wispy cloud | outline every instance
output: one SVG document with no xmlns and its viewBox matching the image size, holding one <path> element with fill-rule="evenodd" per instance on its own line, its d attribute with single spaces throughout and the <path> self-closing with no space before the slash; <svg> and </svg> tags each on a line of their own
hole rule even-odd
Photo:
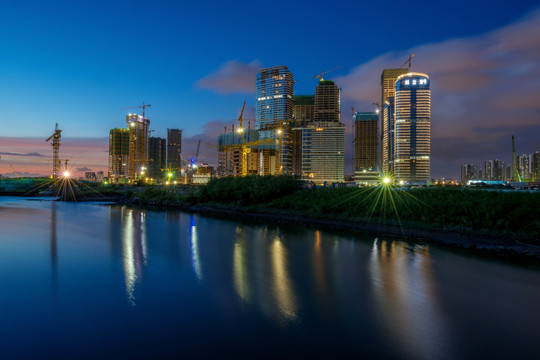
<svg viewBox="0 0 540 360">
<path fill-rule="evenodd" d="M 34 152 L 28 153 L 20 153 L 4 152 L 0 152 L 0 155 L 16 156 L 33 157 L 42 157 L 45 155 L 38 153 Z"/>
<path fill-rule="evenodd" d="M 91 168 L 85 167 L 80 167 L 76 168 L 76 171 L 79 172 L 91 172 L 92 170 Z"/>
<path fill-rule="evenodd" d="M 262 68 L 262 64 L 259 60 L 254 60 L 248 63 L 237 60 L 231 60 L 221 65 L 216 71 L 209 74 L 196 82 L 196 87 L 202 89 L 211 90 L 221 94 L 242 93 L 249 93 L 255 91 L 255 77 L 257 73 Z"/>
<path fill-rule="evenodd" d="M 434 174 L 456 175 L 461 162 L 480 163 L 491 158 L 509 158 L 511 134 L 515 134 L 522 152 L 532 152 L 538 150 L 540 143 L 523 132 L 540 133 L 540 37 L 533 34 L 540 34 L 540 8 L 517 22 L 475 37 L 452 39 L 443 42 L 420 45 L 402 52 L 386 53 L 356 67 L 347 75 L 335 80 L 342 88 L 346 104 L 354 104 L 356 109 L 373 109 L 372 102 L 380 102 L 380 75 L 383 69 L 399 67 L 410 54 L 415 53 L 411 70 L 428 74 L 432 82 L 432 149 Z"/>
</svg>

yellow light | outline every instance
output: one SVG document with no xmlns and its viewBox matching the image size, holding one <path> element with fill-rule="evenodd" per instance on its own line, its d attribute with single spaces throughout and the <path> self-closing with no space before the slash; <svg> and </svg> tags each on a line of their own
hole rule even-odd
<svg viewBox="0 0 540 360">
<path fill-rule="evenodd" d="M 278 129 L 277 133 L 280 134 L 282 133 L 282 130 L 280 129 Z"/>
<path fill-rule="evenodd" d="M 173 176 L 173 175 L 170 171 L 167 175 L 169 178 Z"/>
<path fill-rule="evenodd" d="M 141 170 L 141 175 L 144 175 L 145 173 L 144 169 L 142 172 Z"/>
<path fill-rule="evenodd" d="M 238 128 L 237 131 L 239 133 L 241 133 L 245 130 L 242 128 Z"/>
<path fill-rule="evenodd" d="M 389 184 L 391 181 L 392 180 L 388 177 L 384 177 L 383 179 L 383 183 L 385 184 Z"/>
</svg>

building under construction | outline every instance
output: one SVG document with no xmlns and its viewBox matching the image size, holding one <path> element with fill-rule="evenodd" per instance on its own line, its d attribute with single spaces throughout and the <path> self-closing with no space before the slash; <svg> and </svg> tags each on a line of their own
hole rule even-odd
<svg viewBox="0 0 540 360">
<path fill-rule="evenodd" d="M 127 173 L 130 180 L 133 181 L 145 177 L 147 171 L 148 161 L 148 146 L 149 128 L 150 120 L 145 118 L 146 117 L 136 114 L 130 114 L 126 116 L 126 122 L 129 133 L 129 146 L 128 169 Z"/>
<path fill-rule="evenodd" d="M 258 173 L 258 159 L 259 153 L 256 145 L 259 140 L 259 132 L 256 130 L 248 130 L 241 133 L 234 132 L 234 127 L 232 132 L 218 135 L 218 176 L 237 176 L 254 175 Z"/>
</svg>

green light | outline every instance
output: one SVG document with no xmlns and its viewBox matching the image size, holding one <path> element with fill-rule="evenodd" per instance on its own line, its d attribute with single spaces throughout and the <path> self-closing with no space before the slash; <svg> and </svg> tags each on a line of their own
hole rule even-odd
<svg viewBox="0 0 540 360">
<path fill-rule="evenodd" d="M 173 176 L 173 175 L 170 171 L 167 175 L 169 178 Z"/>
<path fill-rule="evenodd" d="M 391 181 L 392 180 L 388 177 L 384 177 L 383 179 L 383 183 L 385 184 L 389 184 Z"/>
</svg>

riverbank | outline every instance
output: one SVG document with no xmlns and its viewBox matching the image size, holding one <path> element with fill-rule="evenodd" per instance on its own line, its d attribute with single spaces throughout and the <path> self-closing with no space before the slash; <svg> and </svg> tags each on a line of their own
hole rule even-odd
<svg viewBox="0 0 540 360">
<path fill-rule="evenodd" d="M 187 187 L 179 188 L 172 187 L 152 188 L 130 192 L 122 203 L 130 205 L 166 209 L 176 209 L 223 217 L 248 219 L 315 226 L 324 228 L 395 236 L 411 241 L 436 243 L 483 253 L 540 258 L 540 221 L 536 218 L 540 210 L 540 193 L 525 193 L 453 189 L 401 189 L 390 187 L 369 188 L 301 189 L 293 179 L 285 177 L 250 177 L 221 179 L 196 189 Z"/>
</svg>

